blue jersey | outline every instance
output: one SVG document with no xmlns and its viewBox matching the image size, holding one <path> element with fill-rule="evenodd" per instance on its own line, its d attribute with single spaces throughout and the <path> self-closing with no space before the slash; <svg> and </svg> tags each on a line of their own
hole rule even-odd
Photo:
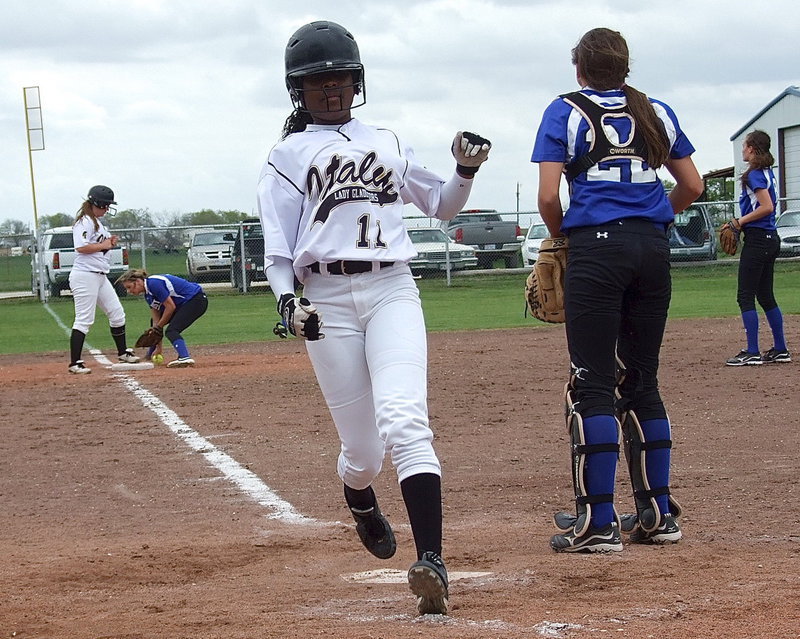
<svg viewBox="0 0 800 639">
<path fill-rule="evenodd" d="M 767 189 L 773 205 L 773 211 L 768 215 L 760 218 L 753 222 L 749 222 L 744 226 L 760 228 L 771 231 L 776 229 L 776 210 L 777 206 L 776 181 L 774 174 L 771 168 L 751 170 L 747 177 L 747 185 L 743 186 L 739 201 L 741 217 L 756 210 L 759 205 L 756 195 L 756 190 Z"/>
<path fill-rule="evenodd" d="M 663 186 L 655 171 L 641 159 L 632 156 L 599 162 L 575 177 L 570 186 L 570 203 L 565 213 L 561 229 L 567 233 L 571 228 L 601 225 L 618 219 L 632 217 L 645 218 L 666 226 L 674 220 L 674 214 Z M 590 124 L 577 109 L 560 97 L 551 103 L 545 111 L 538 131 L 532 156 L 532 162 L 555 162 L 567 164 L 589 152 L 592 142 Z M 656 113 L 663 123 L 670 145 L 669 158 L 676 159 L 690 156 L 695 150 L 680 128 L 676 115 L 668 105 L 657 100 L 649 99 Z M 604 120 L 604 132 L 612 143 L 625 144 L 633 134 L 632 120 L 627 117 L 609 117 Z M 599 105 L 609 107 L 627 104 L 622 90 L 601 91 L 584 88 L 581 92 Z"/>
<path fill-rule="evenodd" d="M 178 308 L 204 290 L 198 283 L 191 282 L 176 276 L 166 274 L 149 276 L 145 280 L 145 300 L 151 308 L 159 312 L 163 311 L 163 304 L 169 296 Z"/>
</svg>

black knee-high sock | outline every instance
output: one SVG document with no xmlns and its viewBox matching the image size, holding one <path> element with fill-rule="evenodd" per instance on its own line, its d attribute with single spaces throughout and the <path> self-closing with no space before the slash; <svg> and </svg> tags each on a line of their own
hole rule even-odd
<svg viewBox="0 0 800 639">
<path fill-rule="evenodd" d="M 119 356 L 125 353 L 127 349 L 126 340 L 126 330 L 125 325 L 118 327 L 110 327 L 110 331 L 116 345 Z"/>
<path fill-rule="evenodd" d="M 374 492 L 371 486 L 365 489 L 357 490 L 350 487 L 345 484 L 344 487 L 344 493 L 346 501 L 349 507 L 358 509 L 359 510 L 367 510 L 375 505 L 376 500 Z"/>
<path fill-rule="evenodd" d="M 74 364 L 81 359 L 81 355 L 86 335 L 87 334 L 72 328 L 70 339 L 70 349 L 71 365 Z"/>
<path fill-rule="evenodd" d="M 440 555 L 442 551 L 442 516 L 441 479 L 438 475 L 430 473 L 424 473 L 408 477 L 400 483 L 401 490 L 408 514 L 419 559 L 425 551 L 432 551 Z"/>
</svg>

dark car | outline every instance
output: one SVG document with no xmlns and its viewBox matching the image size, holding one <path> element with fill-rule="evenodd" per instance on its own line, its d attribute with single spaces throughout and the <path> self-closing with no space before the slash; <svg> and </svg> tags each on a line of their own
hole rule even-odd
<svg viewBox="0 0 800 639">
<path fill-rule="evenodd" d="M 675 220 L 668 230 L 670 250 L 670 260 L 675 261 L 700 260 L 717 260 L 717 238 L 711 218 L 704 207 L 698 206 L 690 206 L 686 209 L 675 215 Z"/>
<path fill-rule="evenodd" d="M 254 281 L 266 281 L 266 275 L 264 271 L 264 239 L 262 227 L 259 218 L 246 218 L 240 225 L 238 231 L 230 234 L 230 238 L 233 242 L 231 249 L 231 259 L 230 278 L 231 286 L 241 291 L 247 290 Z"/>
</svg>

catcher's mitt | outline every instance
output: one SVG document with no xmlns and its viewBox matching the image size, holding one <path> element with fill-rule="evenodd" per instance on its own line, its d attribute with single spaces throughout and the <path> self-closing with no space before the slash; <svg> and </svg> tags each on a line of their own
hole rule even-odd
<svg viewBox="0 0 800 639">
<path fill-rule="evenodd" d="M 135 347 L 149 347 L 158 345 L 163 340 L 163 329 L 159 327 L 151 327 L 140 336 L 135 343 Z"/>
<path fill-rule="evenodd" d="M 540 246 L 538 258 L 526 281 L 525 289 L 526 307 L 534 317 L 542 321 L 553 323 L 565 323 L 564 300 L 564 281 L 567 262 L 568 241 L 566 237 L 544 239 Z"/>
<path fill-rule="evenodd" d="M 737 251 L 741 229 L 741 225 L 736 218 L 732 218 L 729 222 L 723 224 L 720 230 L 720 244 L 724 252 L 729 255 L 735 255 Z"/>
</svg>

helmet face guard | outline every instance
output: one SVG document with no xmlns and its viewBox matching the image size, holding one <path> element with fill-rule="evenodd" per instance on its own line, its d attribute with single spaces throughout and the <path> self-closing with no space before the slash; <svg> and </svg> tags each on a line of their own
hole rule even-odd
<svg viewBox="0 0 800 639">
<path fill-rule="evenodd" d="M 287 78 L 287 85 L 293 106 L 297 109 L 311 113 L 322 112 L 328 111 L 318 111 L 307 108 L 304 97 L 305 90 L 302 87 L 303 79 L 315 74 L 306 74 Z M 347 109 L 356 108 L 363 105 L 366 101 L 366 93 L 363 80 L 363 70 L 358 80 L 356 77 L 356 72 L 352 72 L 353 78 L 352 84 L 337 85 L 334 89 L 321 89 L 327 96 L 329 91 L 338 93 L 344 90 L 352 88 L 355 95 L 360 97 L 359 101 L 354 101 Z M 331 71 L 336 70 L 346 70 L 344 69 L 331 69 Z"/>
<path fill-rule="evenodd" d="M 303 78 L 313 75 L 333 71 L 350 71 L 353 77 L 352 87 L 355 94 L 361 97 L 361 102 L 352 104 L 349 108 L 361 107 L 366 101 L 366 92 L 364 78 L 364 68 L 360 58 L 358 47 L 352 34 L 336 23 L 325 21 L 317 21 L 303 26 L 294 33 L 288 42 L 285 53 L 285 75 L 286 85 L 295 108 L 307 112 L 303 97 Z M 337 90 L 348 87 L 339 86 Z"/>
</svg>

